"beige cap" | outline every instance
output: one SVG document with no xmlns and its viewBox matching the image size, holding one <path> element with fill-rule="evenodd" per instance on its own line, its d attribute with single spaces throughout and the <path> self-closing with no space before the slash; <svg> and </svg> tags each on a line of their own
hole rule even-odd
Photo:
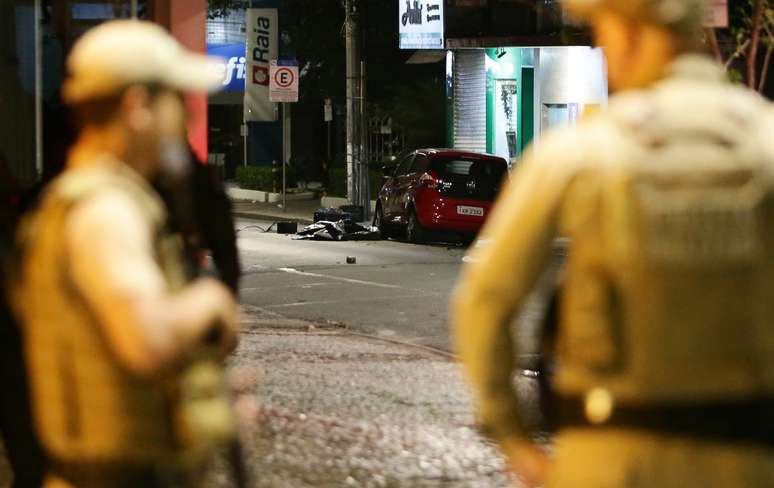
<svg viewBox="0 0 774 488">
<path fill-rule="evenodd" d="M 619 12 L 632 18 L 652 22 L 672 28 L 678 31 L 692 33 L 701 28 L 705 17 L 706 0 L 564 0 L 565 8 L 572 14 L 580 18 L 587 18 L 596 11 L 604 8 Z"/>
<path fill-rule="evenodd" d="M 133 20 L 117 20 L 104 23 L 88 31 L 76 43 L 67 61 L 69 76 L 63 87 L 63 100 L 69 104 L 76 104 L 117 94 L 122 89 L 131 84 L 158 84 L 182 91 L 214 91 L 222 85 L 224 71 L 222 59 L 195 53 L 186 49 L 159 25 L 150 22 Z"/>
</svg>

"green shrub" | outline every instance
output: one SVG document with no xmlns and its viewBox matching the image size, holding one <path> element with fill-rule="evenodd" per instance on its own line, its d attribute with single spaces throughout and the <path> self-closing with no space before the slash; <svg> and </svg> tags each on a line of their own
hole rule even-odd
<svg viewBox="0 0 774 488">
<path fill-rule="evenodd" d="M 236 168 L 236 179 L 241 189 L 263 191 L 270 192 L 274 190 L 274 185 L 272 167 L 268 166 L 246 166 Z"/>
<path fill-rule="evenodd" d="M 282 174 L 281 166 L 277 167 L 276 180 L 271 166 L 243 166 L 236 169 L 236 179 L 241 189 L 255 190 L 268 192 L 272 192 L 276 189 L 277 192 L 281 192 L 283 175 Z M 287 188 L 295 188 L 298 184 L 297 179 L 296 170 L 292 165 L 288 165 L 286 172 Z"/>
</svg>

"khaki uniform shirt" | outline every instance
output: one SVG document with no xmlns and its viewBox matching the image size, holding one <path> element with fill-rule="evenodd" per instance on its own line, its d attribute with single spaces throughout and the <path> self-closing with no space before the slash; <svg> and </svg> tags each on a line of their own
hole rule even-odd
<svg viewBox="0 0 774 488">
<path fill-rule="evenodd" d="M 128 166 L 107 156 L 100 161 L 81 161 L 77 154 L 70 160 L 70 167 L 52 186 L 44 198 L 40 209 L 23 228 L 24 257 L 21 269 L 21 279 L 15 298 L 22 316 L 36 425 L 42 441 L 49 453 L 61 462 L 117 462 L 135 464 L 174 462 L 178 448 L 171 420 L 173 400 L 168 387 L 175 384 L 174 373 L 164 378 L 140 378 L 125 366 L 134 348 L 143 347 L 143 334 L 131 317 L 133 299 L 144 296 L 160 296 L 178 289 L 184 284 L 179 251 L 172 237 L 162 231 L 167 219 L 162 204 L 148 184 Z"/>
<path fill-rule="evenodd" d="M 480 421 L 489 434 L 500 440 L 524 435 L 516 418 L 519 406 L 512 384 L 515 354 L 510 326 L 549 260 L 554 239 L 562 235 L 571 239 L 558 335 L 556 388 L 560 394 L 580 397 L 601 388 L 622 404 L 662 404 L 757 396 L 774 392 L 774 337 L 771 293 L 774 288 L 771 190 L 774 179 L 774 118 L 769 105 L 752 92 L 726 82 L 724 73 L 708 58 L 689 55 L 675 61 L 665 79 L 642 91 L 624 93 L 611 99 L 608 109 L 574 127 L 546 134 L 528 153 L 499 200 L 481 235 L 490 243 L 473 251 L 475 260 L 465 268 L 454 297 L 452 314 L 454 341 L 477 397 Z M 686 192 L 676 199 L 671 192 L 684 183 L 706 190 L 716 184 L 709 200 Z"/>
</svg>

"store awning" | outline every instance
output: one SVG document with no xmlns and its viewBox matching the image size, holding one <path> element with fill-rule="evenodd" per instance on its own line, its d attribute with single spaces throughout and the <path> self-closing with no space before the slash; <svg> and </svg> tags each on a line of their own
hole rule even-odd
<svg viewBox="0 0 774 488">
<path fill-rule="evenodd" d="M 406 62 L 406 64 L 431 64 L 440 62 L 446 59 L 446 51 L 442 50 L 417 50 Z"/>
</svg>

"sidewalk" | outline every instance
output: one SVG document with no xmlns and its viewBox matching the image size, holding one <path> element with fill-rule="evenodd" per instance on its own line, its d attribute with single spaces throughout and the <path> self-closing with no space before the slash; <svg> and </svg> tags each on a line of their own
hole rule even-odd
<svg viewBox="0 0 774 488">
<path fill-rule="evenodd" d="M 242 413 L 241 432 L 245 450 L 245 459 L 252 476 L 251 488 L 391 487 L 402 488 L 516 488 L 504 473 L 504 463 L 494 448 L 476 433 L 470 398 L 458 366 L 448 357 L 420 348 L 352 333 L 338 324 L 308 322 L 290 319 L 266 310 L 247 306 L 244 311 L 240 346 L 228 363 L 231 368 L 247 370 L 257 380 L 249 392 L 256 403 Z M 201 485 L 210 488 L 231 488 L 233 484 L 224 457 L 219 456 L 203 476 Z M 8 488 L 10 479 L 8 467 L 0 455 L 0 488 Z"/>
<path fill-rule="evenodd" d="M 245 307 L 241 344 L 231 361 L 231 367 L 258 367 L 260 380 L 254 390 L 258 406 L 241 432 L 254 432 L 246 438 L 248 464 L 255 477 L 252 486 L 259 488 L 366 487 L 501 488 L 512 487 L 503 471 L 503 462 L 492 447 L 475 431 L 470 398 L 457 365 L 448 357 L 419 348 L 356 335 L 336 324 L 313 323 L 288 319 L 278 314 L 254 307 Z M 225 478 L 206 485 L 214 488 L 226 488 Z"/>
<path fill-rule="evenodd" d="M 320 199 L 310 199 L 308 200 L 288 200 L 286 209 L 281 208 L 277 203 L 271 203 L 255 202 L 239 200 L 232 200 L 233 209 L 232 212 L 235 218 L 241 218 L 272 221 L 288 221 L 297 222 L 301 224 L 308 224 L 313 223 L 314 212 L 321 207 L 321 203 Z"/>
</svg>

